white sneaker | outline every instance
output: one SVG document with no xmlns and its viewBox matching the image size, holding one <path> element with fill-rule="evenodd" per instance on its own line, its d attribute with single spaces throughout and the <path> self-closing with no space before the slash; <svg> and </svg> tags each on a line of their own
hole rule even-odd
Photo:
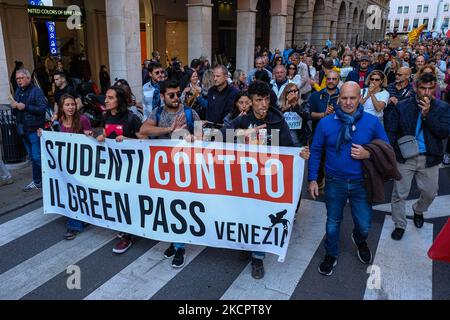
<svg viewBox="0 0 450 320">
<path fill-rule="evenodd" d="M 14 179 L 13 181 L 12 177 L 7 177 L 9 178 L 0 178 L 0 186 L 9 185 L 14 183 Z"/>
<path fill-rule="evenodd" d="M 450 154 L 446 153 L 445 152 L 442 163 L 447 166 L 450 165 Z"/>
<path fill-rule="evenodd" d="M 35 183 L 33 180 L 31 183 L 21 190 L 25 191 L 23 192 L 28 192 L 41 189 L 42 185 L 40 184 L 35 184 Z"/>
</svg>

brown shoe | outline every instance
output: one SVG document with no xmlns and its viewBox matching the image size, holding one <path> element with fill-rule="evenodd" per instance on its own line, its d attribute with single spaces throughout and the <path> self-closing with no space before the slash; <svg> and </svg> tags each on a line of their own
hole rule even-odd
<svg viewBox="0 0 450 320">
<path fill-rule="evenodd" d="M 255 279 L 262 279 L 264 276 L 264 269 L 263 260 L 259 259 L 252 258 L 252 264 L 251 262 L 252 270 L 252 277 Z"/>
</svg>

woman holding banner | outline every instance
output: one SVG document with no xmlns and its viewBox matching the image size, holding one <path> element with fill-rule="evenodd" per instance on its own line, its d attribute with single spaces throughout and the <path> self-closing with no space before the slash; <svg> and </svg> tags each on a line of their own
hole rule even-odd
<svg viewBox="0 0 450 320">
<path fill-rule="evenodd" d="M 139 131 L 141 126 L 141 122 L 138 116 L 128 109 L 128 96 L 125 90 L 120 86 L 113 86 L 107 91 L 105 100 L 106 110 L 107 110 L 102 121 L 103 133 L 96 138 L 100 142 L 104 142 L 106 138 L 114 139 L 118 142 L 122 142 L 125 139 L 147 138 L 139 135 Z M 121 254 L 127 251 L 132 246 L 132 238 L 130 234 L 121 233 L 117 236 L 121 239 L 113 248 L 113 252 L 117 254 Z"/>
<path fill-rule="evenodd" d="M 80 114 L 78 110 L 76 101 L 74 97 L 68 94 L 63 94 L 58 102 L 58 109 L 57 118 L 60 124 L 59 131 L 65 133 L 84 134 L 92 137 L 93 134 L 90 122 L 88 118 Z M 65 240 L 73 240 L 83 229 L 83 222 L 68 217 L 67 226 L 67 231 L 64 235 Z M 38 135 L 41 136 L 41 130 L 40 128 Z"/>
<path fill-rule="evenodd" d="M 290 130 L 291 136 L 295 147 L 309 146 L 310 142 L 312 139 L 312 132 L 307 122 L 308 122 L 310 113 L 301 102 L 299 94 L 299 89 L 295 83 L 288 83 L 280 96 L 280 106 Z"/>
</svg>

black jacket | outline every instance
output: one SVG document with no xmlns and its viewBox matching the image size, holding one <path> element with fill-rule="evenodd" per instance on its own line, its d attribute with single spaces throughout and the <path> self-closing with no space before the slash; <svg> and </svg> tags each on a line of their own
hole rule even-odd
<svg viewBox="0 0 450 320">
<path fill-rule="evenodd" d="M 233 86 L 227 85 L 225 89 L 220 92 L 218 91 L 216 86 L 214 86 L 208 91 L 208 95 L 207 100 L 208 101 L 206 113 L 206 120 L 212 122 L 212 123 L 223 124 L 225 117 L 231 112 L 235 98 L 238 92 Z"/>
<path fill-rule="evenodd" d="M 426 149 L 426 167 L 432 167 L 441 163 L 443 156 L 443 144 L 442 140 L 448 137 L 450 132 L 450 105 L 442 101 L 433 99 L 431 103 L 431 108 L 427 117 L 423 121 L 423 131 Z M 418 105 L 415 97 L 411 97 L 398 103 L 396 107 L 393 111 L 391 117 L 387 123 L 385 123 L 385 128 L 391 144 L 394 148 L 396 155 L 397 161 L 404 164 L 407 160 L 402 157 L 397 141 L 401 137 L 408 135 L 416 136 L 416 128 L 419 115 L 421 109 Z"/>
<path fill-rule="evenodd" d="M 266 124 L 267 134 L 269 138 L 268 141 L 268 145 L 272 145 L 273 142 L 271 138 L 273 135 L 272 130 L 279 130 L 279 146 L 293 146 L 294 144 L 291 137 L 289 128 L 286 122 L 282 113 L 278 110 L 272 107 L 270 107 L 266 118 L 262 120 L 257 119 L 251 110 L 247 115 L 238 117 L 232 121 L 229 129 L 248 129 L 252 125 L 255 127 L 260 126 Z M 223 131 L 223 136 L 226 137 L 225 128 Z"/>
<path fill-rule="evenodd" d="M 294 112 L 298 114 L 302 119 L 302 128 L 298 130 L 293 130 L 297 136 L 299 142 L 301 146 L 305 146 L 311 144 L 312 140 L 312 131 L 308 123 L 310 119 L 310 115 L 309 104 L 306 102 L 301 105 L 301 106 L 298 104 L 294 107 L 287 111 L 285 112 Z"/>
</svg>

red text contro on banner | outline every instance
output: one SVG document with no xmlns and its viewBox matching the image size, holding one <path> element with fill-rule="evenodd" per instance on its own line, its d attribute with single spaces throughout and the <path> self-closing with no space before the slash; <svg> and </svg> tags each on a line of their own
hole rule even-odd
<svg viewBox="0 0 450 320">
<path fill-rule="evenodd" d="M 150 151 L 149 184 L 151 188 L 174 191 L 202 194 L 211 194 L 249 198 L 279 203 L 293 203 L 293 156 L 275 154 L 274 157 L 254 152 L 230 150 L 218 150 L 214 149 L 161 147 L 151 146 Z"/>
</svg>

